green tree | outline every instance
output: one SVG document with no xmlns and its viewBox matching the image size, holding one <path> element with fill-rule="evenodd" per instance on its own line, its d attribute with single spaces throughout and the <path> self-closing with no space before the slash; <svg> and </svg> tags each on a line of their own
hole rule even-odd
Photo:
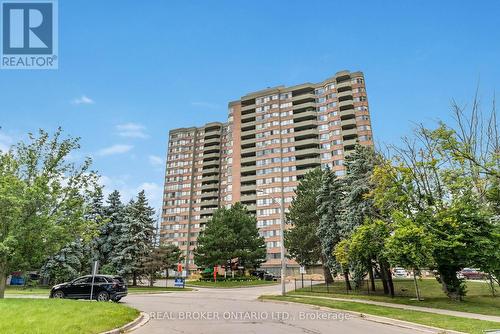
<svg viewBox="0 0 500 334">
<path fill-rule="evenodd" d="M 322 176 L 321 183 L 317 196 L 315 205 L 317 214 L 319 217 L 319 223 L 315 233 L 319 239 L 323 255 L 330 272 L 336 272 L 340 267 L 333 253 L 336 246 L 342 239 L 343 235 L 342 225 L 343 226 L 343 186 L 341 179 L 340 181 L 331 170 L 325 170 Z M 343 271 L 346 280 L 346 284 L 350 284 L 347 270 Z M 347 269 L 347 265 L 342 267 Z"/>
<path fill-rule="evenodd" d="M 164 270 L 168 286 L 169 269 L 175 269 L 178 263 L 180 263 L 183 259 L 182 251 L 180 250 L 178 246 L 170 244 L 165 244 L 153 248 L 149 255 L 144 259 L 143 264 L 144 271 L 148 275 L 150 286 L 153 286 L 154 281 L 160 271 Z"/>
<path fill-rule="evenodd" d="M 6 276 L 12 271 L 38 270 L 48 258 L 59 252 L 62 247 L 78 237 L 88 241 L 94 232 L 94 225 L 89 223 L 84 216 L 95 188 L 97 188 L 97 175 L 90 170 L 91 160 L 87 159 L 80 165 L 67 161 L 68 155 L 80 147 L 78 138 L 62 138 L 62 130 L 58 129 L 52 136 L 43 130 L 39 131 L 38 136 L 30 134 L 27 143 L 21 141 L 10 151 L 0 155 L 0 299 L 4 296 Z"/>
<path fill-rule="evenodd" d="M 285 245 L 290 257 L 294 258 L 298 263 L 304 266 L 309 266 L 321 263 L 323 267 L 324 274 L 326 282 L 333 282 L 333 278 L 330 269 L 327 265 L 327 257 L 323 251 L 321 239 L 318 235 L 318 230 L 320 222 L 320 218 L 317 211 L 316 204 L 322 185 L 323 172 L 319 167 L 307 172 L 301 180 L 295 191 L 296 195 L 292 202 L 286 215 L 287 223 L 291 226 L 285 233 Z"/>
<path fill-rule="evenodd" d="M 125 209 L 122 221 L 118 228 L 119 234 L 116 246 L 116 253 L 111 262 L 119 274 L 127 277 L 131 277 L 133 286 L 137 285 L 137 280 L 144 274 L 142 262 L 150 253 L 154 246 L 155 224 L 155 214 L 154 209 L 150 207 L 144 191 L 141 191 L 138 195 L 136 201 L 130 201 Z"/>
<path fill-rule="evenodd" d="M 81 240 L 77 239 L 63 247 L 58 253 L 53 256 L 51 256 L 41 269 L 42 276 L 46 277 L 52 285 L 72 280 L 82 275 L 86 269 L 90 270 L 90 264 L 87 269 L 87 265 L 84 261 L 84 247 Z"/>
<path fill-rule="evenodd" d="M 429 234 L 427 234 L 425 229 L 421 223 L 412 220 L 399 213 L 395 213 L 393 218 L 394 224 L 394 229 L 391 235 L 385 243 L 385 250 L 390 263 L 394 266 L 401 266 L 412 270 L 416 290 L 417 300 L 420 300 L 420 293 L 416 277 L 422 268 L 427 268 L 432 267 L 433 240 Z"/>
<path fill-rule="evenodd" d="M 415 131 L 414 138 L 405 138 L 402 147 L 395 147 L 391 161 L 377 166 L 373 177 L 377 185 L 373 193 L 375 202 L 380 211 L 390 214 L 398 212 L 411 221 L 419 222 L 433 242 L 432 262 L 438 273 L 437 278 L 441 284 L 444 292 L 452 299 L 461 300 L 466 293 L 464 282 L 457 277 L 457 272 L 466 267 L 481 267 L 490 272 L 500 261 L 497 252 L 490 252 L 491 256 L 484 256 L 483 250 L 498 249 L 498 222 L 495 210 L 495 185 L 500 175 L 499 152 L 497 125 L 493 115 L 488 121 L 481 120 L 475 102 L 473 112 L 468 120 L 460 109 L 455 114 L 458 126 L 453 127 L 441 122 L 436 129 L 428 129 L 421 125 Z M 480 126 L 483 124 L 490 124 L 485 128 Z"/>
<path fill-rule="evenodd" d="M 106 206 L 100 208 L 98 203 L 94 208 L 96 216 L 95 218 L 100 219 L 98 215 L 102 214 L 104 223 L 100 228 L 98 234 L 93 241 L 93 246 L 95 254 L 95 258 L 99 261 L 103 272 L 112 273 L 116 274 L 117 272 L 116 268 L 113 268 L 112 260 L 116 255 L 119 250 L 117 245 L 118 244 L 121 232 L 120 229 L 124 219 L 125 208 L 121 200 L 120 194 L 116 189 L 107 197 Z"/>
<path fill-rule="evenodd" d="M 212 217 L 207 223 L 205 228 L 200 234 L 197 240 L 198 245 L 194 252 L 194 259 L 196 264 L 201 267 L 210 268 L 219 265 L 227 266 L 232 260 L 237 259 L 239 264 L 247 268 L 256 268 L 265 261 L 266 255 L 266 249 L 264 238 L 259 235 L 256 223 L 256 218 L 248 213 L 247 208 L 240 203 L 237 203 L 229 208 L 221 208 L 215 211 Z"/>
</svg>

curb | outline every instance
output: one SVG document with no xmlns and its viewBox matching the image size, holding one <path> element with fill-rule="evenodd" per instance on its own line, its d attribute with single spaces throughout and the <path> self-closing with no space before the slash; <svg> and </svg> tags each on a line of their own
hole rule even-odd
<svg viewBox="0 0 500 334">
<path fill-rule="evenodd" d="M 366 314 L 347 310 L 331 308 L 327 307 L 319 306 L 309 304 L 285 301 L 265 299 L 258 299 L 264 302 L 270 302 L 286 304 L 303 305 L 313 309 L 317 309 L 328 312 L 338 312 L 350 314 L 355 316 L 361 319 L 374 322 L 393 326 L 408 329 L 425 333 L 455 334 L 467 334 L 467 333 L 435 327 L 431 326 L 423 325 L 401 320 L 390 318 Z"/>
<path fill-rule="evenodd" d="M 134 320 L 123 326 L 119 328 L 113 329 L 112 330 L 100 333 L 101 334 L 119 334 L 121 333 L 133 331 L 146 324 L 150 319 L 149 315 L 147 313 L 141 312 L 139 316 Z"/>
<path fill-rule="evenodd" d="M 246 286 L 232 287 L 205 287 L 193 285 L 187 285 L 185 286 L 194 289 L 192 290 L 201 289 L 215 289 L 219 290 L 226 289 L 246 289 L 260 287 L 276 286 L 279 284 L 263 284 L 261 285 Z"/>
</svg>

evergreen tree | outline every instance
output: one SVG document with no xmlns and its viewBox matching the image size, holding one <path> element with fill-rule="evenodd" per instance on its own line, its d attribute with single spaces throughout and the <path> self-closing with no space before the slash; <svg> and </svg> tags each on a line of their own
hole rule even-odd
<svg viewBox="0 0 500 334">
<path fill-rule="evenodd" d="M 215 211 L 212 218 L 207 222 L 205 230 L 201 232 L 197 240 L 198 246 L 195 251 L 195 263 L 201 267 L 212 267 L 216 265 L 226 265 L 234 259 L 238 259 L 238 264 L 247 268 L 256 268 L 266 259 L 266 250 L 264 238 L 259 236 L 255 217 L 249 214 L 245 206 L 240 203 L 236 203 L 230 208 L 221 208 Z"/>
<path fill-rule="evenodd" d="M 342 181 L 336 177 L 332 171 L 326 170 L 323 175 L 320 188 L 316 200 L 317 213 L 319 217 L 319 222 L 316 234 L 320 241 L 322 250 L 328 267 L 330 271 L 335 272 L 339 269 L 339 265 L 333 255 L 334 248 L 340 241 L 342 237 L 343 211 L 342 201 L 343 197 L 342 188 Z M 348 275 L 346 282 L 348 284 Z"/>
<path fill-rule="evenodd" d="M 133 285 L 137 285 L 137 281 L 144 273 L 143 262 L 149 255 L 154 245 L 155 221 L 155 213 L 153 208 L 149 205 L 143 190 L 138 195 L 136 202 L 131 201 L 125 209 L 122 222 L 119 226 L 119 233 L 115 249 L 117 254 L 114 255 L 112 261 L 113 265 L 119 274 L 128 277 L 132 277 Z"/>
<path fill-rule="evenodd" d="M 108 197 L 107 204 L 104 208 L 100 208 L 97 200 L 95 208 L 95 217 L 97 218 L 100 210 L 101 211 L 105 222 L 100 229 L 99 234 L 94 240 L 93 244 L 96 252 L 95 259 L 99 260 L 102 270 L 100 271 L 107 273 L 116 273 L 116 268 L 112 267 L 111 261 L 116 255 L 118 241 L 124 213 L 124 206 L 120 198 L 120 194 L 116 189 Z"/>
<path fill-rule="evenodd" d="M 306 173 L 304 177 L 300 181 L 295 192 L 295 196 L 286 215 L 287 223 L 292 227 L 285 232 L 285 245 L 288 252 L 298 263 L 304 266 L 315 265 L 319 263 L 323 265 L 325 280 L 333 283 L 333 279 L 330 270 L 326 264 L 327 260 L 327 256 L 323 251 L 322 244 L 317 232 L 320 221 L 316 208 L 316 202 L 321 188 L 322 178 L 324 173 L 319 167 Z"/>
<path fill-rule="evenodd" d="M 43 266 L 41 269 L 41 273 L 43 277 L 48 278 L 50 284 L 56 284 L 69 281 L 76 278 L 81 275 L 85 268 L 86 263 L 82 262 L 84 248 L 80 239 L 76 239 L 76 240 L 68 244 L 64 247 L 56 254 L 50 257 L 48 261 Z"/>
</svg>

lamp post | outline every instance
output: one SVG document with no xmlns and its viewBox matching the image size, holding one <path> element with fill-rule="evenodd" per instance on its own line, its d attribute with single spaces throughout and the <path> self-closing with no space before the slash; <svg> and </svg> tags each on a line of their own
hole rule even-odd
<svg viewBox="0 0 500 334">
<path fill-rule="evenodd" d="M 284 199 L 282 194 L 280 203 L 274 197 L 270 197 L 272 201 L 280 206 L 280 241 L 281 263 L 281 294 L 283 297 L 286 293 L 286 286 L 285 282 L 286 270 L 287 269 L 286 264 L 286 251 L 284 243 L 285 220 L 284 207 Z M 256 190 L 257 193 L 266 194 L 261 190 Z"/>
</svg>

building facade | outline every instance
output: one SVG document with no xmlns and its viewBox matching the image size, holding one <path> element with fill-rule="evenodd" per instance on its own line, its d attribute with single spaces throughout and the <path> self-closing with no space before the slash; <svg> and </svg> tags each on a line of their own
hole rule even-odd
<svg viewBox="0 0 500 334">
<path fill-rule="evenodd" d="M 198 234 L 215 209 L 238 202 L 245 204 L 250 212 L 256 215 L 258 227 L 267 244 L 267 262 L 262 266 L 278 272 L 280 264 L 280 212 L 282 204 L 286 211 L 292 201 L 296 186 L 306 172 L 314 167 L 331 168 L 339 177 L 345 173 L 344 158 L 358 143 L 362 145 L 373 145 L 370 116 L 363 72 L 342 71 L 320 83 L 306 83 L 290 87 L 280 86 L 251 93 L 229 103 L 229 115 L 226 123 L 209 123 L 202 127 L 183 128 L 170 131 L 169 138 L 161 229 L 161 240 L 178 245 L 186 256 L 186 267 L 194 271 L 193 252 Z"/>
</svg>

